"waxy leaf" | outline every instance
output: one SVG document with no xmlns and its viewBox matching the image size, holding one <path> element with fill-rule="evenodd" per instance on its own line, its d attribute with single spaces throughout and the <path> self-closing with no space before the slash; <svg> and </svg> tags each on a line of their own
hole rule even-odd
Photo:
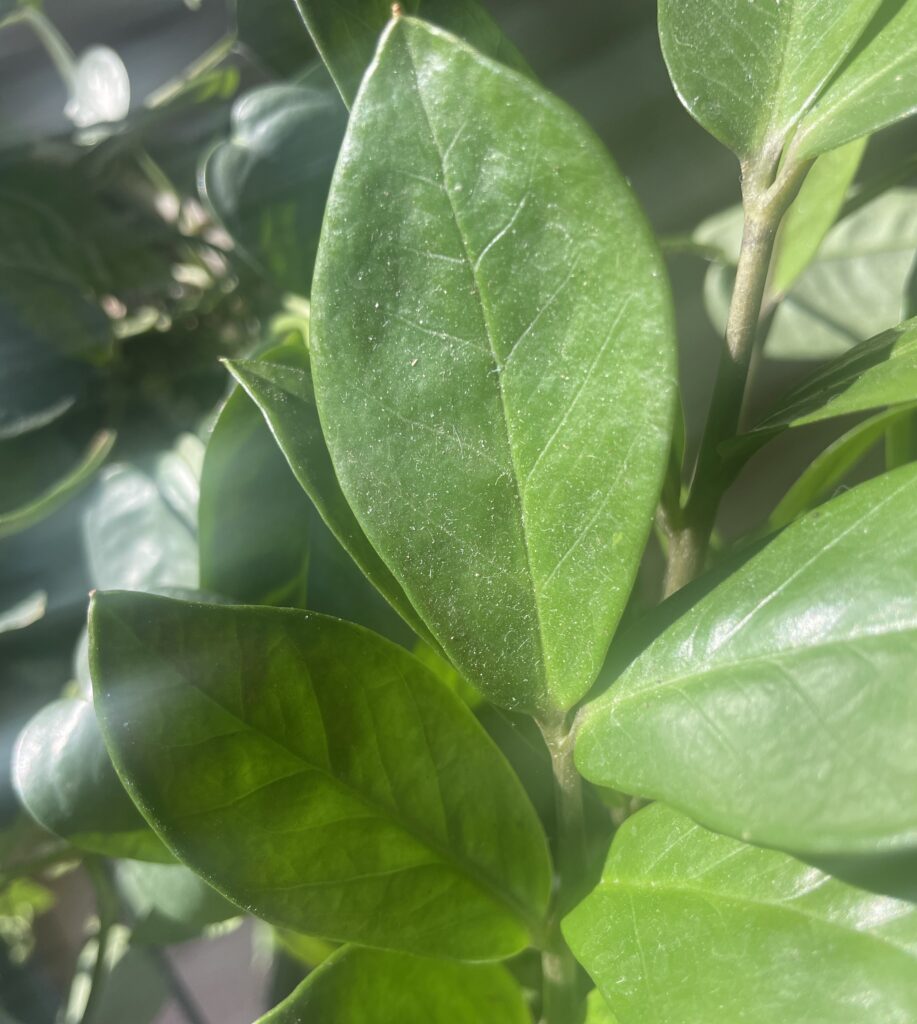
<svg viewBox="0 0 917 1024">
<path fill-rule="evenodd" d="M 874 19 L 839 73 L 821 95 L 801 124 L 793 148 L 798 159 L 804 159 L 826 151 L 891 124 L 917 111 L 917 0 L 883 0 Z"/>
<path fill-rule="evenodd" d="M 659 31 L 664 57 L 679 97 L 698 123 L 744 160 L 765 153 L 772 159 L 779 155 L 785 139 L 851 49 L 880 5 L 878 0 L 733 0 L 659 0 Z"/>
<path fill-rule="evenodd" d="M 589 780 L 634 794 L 664 800 L 712 828 L 752 841 L 805 853 L 869 852 L 917 846 L 917 690 L 912 681 L 917 643 L 917 466 L 908 466 L 861 485 L 796 521 L 667 629 L 636 658 L 587 713 L 576 746 L 577 765 Z"/>
<path fill-rule="evenodd" d="M 634 199 L 606 153 L 575 114 L 524 77 L 478 55 L 455 37 L 403 16 L 391 24 L 354 108 L 329 200 L 313 285 L 312 367 L 319 412 L 339 482 L 367 537 L 391 570 L 441 646 L 465 677 L 497 704 L 531 710 L 571 707 L 593 683 L 631 589 L 664 474 L 674 409 L 670 300 L 661 259 Z"/>
<path fill-rule="evenodd" d="M 177 855 L 234 902 L 276 924 L 321 937 L 447 957 L 486 959 L 512 955 L 530 942 L 547 906 L 550 872 L 544 834 L 518 780 L 463 703 L 405 651 L 360 628 L 319 615 L 291 610 L 192 604 L 139 594 L 97 594 L 90 613 L 91 655 L 96 703 L 111 756 L 136 804 Z"/>
<path fill-rule="evenodd" d="M 112 766 L 101 736 L 92 703 L 78 699 L 61 699 L 46 705 L 28 723 L 19 735 L 13 756 L 13 782 L 21 803 L 38 823 L 81 849 L 110 856 L 169 861 L 172 857 L 147 825 L 125 792 Z"/>
<path fill-rule="evenodd" d="M 48 593 L 42 590 L 37 590 L 20 600 L 16 601 L 13 605 L 0 609 L 0 634 L 25 628 L 42 619 L 47 609 Z"/>
<path fill-rule="evenodd" d="M 308 355 L 304 353 L 296 366 L 289 361 L 282 365 L 274 365 L 263 360 L 227 362 L 228 368 L 261 411 L 297 480 L 311 500 L 336 539 L 380 592 L 420 636 L 429 638 L 429 633 L 393 575 L 369 542 L 342 492 L 323 436 L 316 406 Z"/>
<path fill-rule="evenodd" d="M 519 986 L 506 969 L 498 965 L 460 964 L 355 947 L 344 947 L 323 963 L 280 1005 L 259 1020 L 258 1024 L 300 1024 L 306 1020 L 324 1024 L 463 1024 L 529 1024 L 531 1019 Z"/>
<path fill-rule="evenodd" d="M 917 906 L 855 889 L 783 853 L 757 848 L 711 832 L 658 803 L 629 818 L 616 836 L 599 885 L 564 921 L 564 933 L 575 954 L 596 982 L 620 1024 L 817 1024 L 909 1024 L 917 1014 Z"/>
<path fill-rule="evenodd" d="M 309 503 L 273 438 L 260 410 L 242 388 L 236 387 L 224 403 L 207 444 L 200 484 L 199 519 L 200 582 L 201 588 L 242 603 L 299 606 L 304 604 L 309 551 Z M 297 333 L 290 341 L 274 347 L 261 357 L 270 363 L 309 364 L 303 340 Z"/>
<path fill-rule="evenodd" d="M 303 19 L 347 106 L 352 105 L 365 72 L 372 60 L 381 34 L 392 16 L 392 3 L 388 0 L 335 0 L 334 4 L 321 0 L 294 0 L 301 12 Z M 528 69 L 524 58 L 506 37 L 478 0 L 406 0 L 400 5 L 406 14 L 419 15 L 459 36 L 483 53 L 521 71 Z"/>
</svg>

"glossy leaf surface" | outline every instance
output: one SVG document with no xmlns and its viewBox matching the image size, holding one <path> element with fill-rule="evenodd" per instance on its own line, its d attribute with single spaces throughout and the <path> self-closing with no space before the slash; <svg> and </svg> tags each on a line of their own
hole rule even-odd
<svg viewBox="0 0 917 1024">
<path fill-rule="evenodd" d="M 420 636 L 429 634 L 401 587 L 368 540 L 342 492 L 323 436 L 316 406 L 309 358 L 305 356 L 297 364 L 273 365 L 261 359 L 227 363 L 228 368 L 261 411 L 293 473 L 335 537 L 369 579 Z"/>
<path fill-rule="evenodd" d="M 309 552 L 309 503 L 276 443 L 256 403 L 238 386 L 224 403 L 207 444 L 200 485 L 199 520 L 200 576 L 202 588 L 242 603 L 299 606 L 304 605 Z M 267 351 L 262 358 L 269 362 L 309 365 L 303 340 L 296 334 L 291 341 Z"/>
<path fill-rule="evenodd" d="M 891 124 L 917 111 L 917 0 L 883 0 L 876 16 L 839 73 L 825 90 L 802 123 L 794 147 L 800 160 L 821 153 Z"/>
<path fill-rule="evenodd" d="M 346 104 L 352 106 L 363 76 L 372 60 L 380 37 L 392 15 L 392 4 L 387 0 L 343 0 L 330 4 L 321 0 L 294 0 Z M 406 0 L 400 5 L 406 14 L 419 15 L 464 39 L 481 52 L 518 70 L 527 70 L 525 60 L 506 38 L 479 0 Z"/>
<path fill-rule="evenodd" d="M 61 699 L 47 705 L 33 717 L 19 735 L 13 757 L 13 780 L 20 801 L 39 824 L 82 849 L 113 856 L 167 861 L 173 859 L 149 828 L 124 790 L 111 765 L 91 703 L 78 699 Z"/>
<path fill-rule="evenodd" d="M 523 77 L 482 57 L 453 37 L 405 16 L 392 22 L 354 108 L 329 200 L 313 291 L 312 366 L 319 411 L 340 485 L 372 545 L 391 569 L 432 633 L 465 677 L 495 702 L 527 710 L 571 706 L 592 684 L 630 591 L 663 477 L 674 409 L 671 307 L 661 260 L 637 204 L 609 158 L 575 114 Z"/>
<path fill-rule="evenodd" d="M 40 620 L 44 615 L 47 607 L 48 597 L 47 593 L 41 590 L 37 590 L 7 607 L 0 609 L 0 634 L 25 628 Z"/>
<path fill-rule="evenodd" d="M 764 151 L 777 157 L 787 135 L 849 52 L 879 6 L 880 0 L 776 0 L 659 0 L 659 31 L 664 56 L 679 97 L 698 122 L 743 160 Z"/>
<path fill-rule="evenodd" d="M 756 842 L 808 853 L 869 852 L 917 845 L 917 695 L 912 672 L 917 643 L 917 466 L 910 466 L 863 484 L 795 522 L 661 634 L 623 673 L 587 714 L 577 744 L 577 764 L 589 780 L 641 796 L 665 800 L 709 827 Z"/>
<path fill-rule="evenodd" d="M 529 1024 L 530 1016 L 518 985 L 505 968 L 496 965 L 460 964 L 354 947 L 344 947 L 315 971 L 280 1005 L 259 1020 L 258 1024 L 299 1024 L 304 1021 L 319 1021 L 323 1024 L 388 1024 L 394 1020 L 402 1024 Z"/>
<path fill-rule="evenodd" d="M 604 994 L 620 1024 L 772 1024 L 777 1020 L 789 1024 L 908 1024 L 917 1013 L 917 906 L 852 888 L 784 854 L 754 847 L 708 831 L 659 803 L 629 819 L 616 836 L 599 886 L 563 922 L 568 942 Z"/>
<path fill-rule="evenodd" d="M 466 707 L 406 652 L 356 626 L 305 612 L 192 604 L 137 594 L 98 594 L 89 613 L 95 699 L 114 763 L 142 812 L 180 858 L 238 904 L 276 924 L 321 937 L 459 958 L 486 959 L 511 955 L 527 945 L 544 912 L 551 878 L 544 835 L 520 784 Z"/>
</svg>

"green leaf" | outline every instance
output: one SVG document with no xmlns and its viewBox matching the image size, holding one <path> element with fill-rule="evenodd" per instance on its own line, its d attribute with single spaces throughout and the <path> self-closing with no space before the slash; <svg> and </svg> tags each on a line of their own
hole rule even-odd
<svg viewBox="0 0 917 1024">
<path fill-rule="evenodd" d="M 913 847 L 917 842 L 917 807 L 909 795 L 917 789 L 917 696 L 911 669 L 917 648 L 917 466 L 908 466 L 859 486 L 795 522 L 661 634 L 588 710 L 576 746 L 577 765 L 592 782 L 673 804 L 707 826 L 755 842 L 810 854 L 871 852 Z"/>
<path fill-rule="evenodd" d="M 771 161 L 780 154 L 784 141 L 850 51 L 879 6 L 881 0 L 782 0 L 659 0 L 659 33 L 666 64 L 680 99 L 695 119 L 710 133 L 744 160 L 762 155 Z"/>
<path fill-rule="evenodd" d="M 281 453 L 259 409 L 242 388 L 236 387 L 221 409 L 207 445 L 200 486 L 199 533 L 201 588 L 242 603 L 300 606 L 304 604 L 309 554 L 309 503 Z M 261 357 L 269 363 L 309 365 L 302 337 L 294 335 L 291 341 L 272 348 Z"/>
<path fill-rule="evenodd" d="M 764 349 L 767 357 L 785 359 L 820 359 L 838 355 L 856 343 L 897 325 L 906 317 L 908 282 L 914 268 L 917 245 L 917 188 L 891 189 L 861 206 L 837 223 L 829 232 L 810 266 L 801 274 L 776 312 Z M 730 265 L 714 264 L 709 268 L 705 284 L 705 302 L 715 328 L 723 332 L 734 278 L 734 262 L 738 254 L 742 217 L 739 207 L 706 221 L 695 234 L 698 241 L 717 245 L 730 253 Z"/>
<path fill-rule="evenodd" d="M 512 955 L 530 942 L 546 908 L 551 875 L 544 835 L 518 781 L 465 706 L 408 653 L 360 628 L 315 614 L 286 610 L 190 604 L 136 593 L 97 594 L 90 613 L 93 680 L 105 738 L 116 766 L 138 807 L 181 859 L 239 905 L 273 923 L 324 938 L 460 958 L 485 959 Z"/>
<path fill-rule="evenodd" d="M 373 584 L 419 636 L 427 638 L 429 634 L 401 587 L 368 540 L 342 492 L 325 442 L 317 412 L 309 359 L 306 354 L 297 365 L 273 365 L 264 361 L 227 362 L 227 367 L 262 412 L 292 471 L 335 537 Z"/>
<path fill-rule="evenodd" d="M 0 513 L 0 537 L 16 534 L 42 521 L 64 505 L 85 486 L 106 460 L 116 440 L 115 431 L 103 430 L 94 436 L 81 460 L 66 474 L 38 495 L 23 505 Z"/>
<path fill-rule="evenodd" d="M 81 849 L 110 856 L 167 861 L 172 857 L 151 831 L 125 792 L 113 769 L 100 733 L 92 704 L 78 699 L 61 699 L 46 705 L 27 724 L 20 733 L 13 755 L 13 782 L 21 803 L 39 824 Z"/>
<path fill-rule="evenodd" d="M 883 128 L 917 111 L 917 0 L 883 0 L 876 16 L 842 68 L 815 103 L 801 124 L 793 147 L 798 159 L 806 159 Z"/>
<path fill-rule="evenodd" d="M 860 164 L 868 139 L 863 138 L 822 156 L 815 162 L 781 224 L 769 285 L 770 292 L 780 296 L 787 291 L 814 258 L 826 235 L 837 219 Z"/>
<path fill-rule="evenodd" d="M 917 1014 L 917 908 L 910 904 L 854 889 L 782 853 L 756 848 L 706 830 L 663 805 L 653 805 L 627 820 L 615 838 L 599 886 L 565 919 L 563 931 L 573 951 L 592 976 L 621 1024 L 774 1024 L 777 1020 L 786 1024 L 908 1024 Z"/>
<path fill-rule="evenodd" d="M 585 1024 L 618 1024 L 617 1020 L 612 1013 L 608 1005 L 598 989 L 594 989 L 589 995 L 587 999 L 587 1009 L 586 1013 Z"/>
<path fill-rule="evenodd" d="M 661 258 L 627 185 L 599 144 L 574 113 L 520 75 L 483 58 L 454 37 L 403 16 L 392 22 L 355 105 L 329 199 L 313 290 L 312 366 L 319 412 L 340 485 L 367 536 L 459 671 L 489 698 L 507 707 L 541 711 L 573 705 L 593 683 L 630 591 L 665 471 L 674 406 L 674 355 L 669 294 Z"/>
<path fill-rule="evenodd" d="M 259 64 L 279 78 L 293 77 L 302 72 L 303 68 L 315 59 L 314 49 L 293 3 L 289 0 L 234 0 L 237 42 L 247 53 L 254 56 Z"/>
<path fill-rule="evenodd" d="M 529 1024 L 531 1018 L 518 985 L 505 968 L 497 965 L 452 963 L 394 953 L 349 946 L 338 951 L 306 979 L 285 1001 L 259 1020 L 258 1024 L 297 1024 L 307 1020 L 330 1024 L 436 1024 Z"/>
<path fill-rule="evenodd" d="M 13 605 L 0 610 L 0 634 L 25 628 L 40 620 L 44 615 L 47 608 L 48 594 L 42 590 L 37 590 Z"/>
<path fill-rule="evenodd" d="M 915 407 L 908 406 L 887 410 L 860 423 L 843 434 L 813 460 L 783 497 L 768 519 L 765 530 L 769 533 L 782 528 L 806 511 L 823 501 L 884 436 L 890 425 L 911 418 Z"/>
<path fill-rule="evenodd" d="M 308 296 L 316 250 L 331 177 L 346 124 L 346 112 L 330 86 L 326 89 L 289 84 L 274 84 L 252 89 L 233 105 L 231 137 L 213 150 L 202 168 L 201 192 L 244 254 L 281 290 Z"/>
<path fill-rule="evenodd" d="M 294 0 L 347 106 L 352 106 L 362 79 L 373 58 L 381 34 L 392 16 L 391 0 L 337 0 L 332 4 L 319 0 Z M 481 52 L 519 71 L 528 71 L 525 60 L 477 0 L 406 0 L 401 5 L 406 14 L 419 15 L 461 37 Z"/>
<path fill-rule="evenodd" d="M 118 890 L 131 915 L 131 940 L 133 944 L 160 946 L 181 942 L 198 936 L 210 926 L 238 916 L 240 909 L 230 903 L 199 877 L 183 865 L 143 863 L 138 861 L 122 860 L 115 865 L 115 874 Z"/>
</svg>

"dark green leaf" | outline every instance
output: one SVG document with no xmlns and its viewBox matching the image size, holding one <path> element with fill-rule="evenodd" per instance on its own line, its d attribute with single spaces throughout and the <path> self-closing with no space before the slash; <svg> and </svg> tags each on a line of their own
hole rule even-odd
<svg viewBox="0 0 917 1024">
<path fill-rule="evenodd" d="M 698 122 L 743 160 L 762 154 L 772 159 L 778 156 L 788 135 L 851 49 L 879 6 L 880 0 L 782 0 L 659 0 L 659 33 L 666 62 L 679 97 Z"/>
<path fill-rule="evenodd" d="M 172 858 L 147 825 L 125 792 L 112 767 L 100 733 L 92 705 L 80 699 L 61 699 L 48 704 L 32 718 L 19 735 L 13 757 L 13 780 L 18 795 L 23 805 L 38 823 L 81 849 L 113 856 L 168 861 Z"/>
<path fill-rule="evenodd" d="M 673 412 L 673 343 L 669 296 L 661 259 L 631 193 L 599 143 L 572 112 L 522 76 L 484 59 L 451 35 L 404 16 L 392 23 L 355 106 L 330 197 L 313 287 L 312 364 L 318 407 L 339 482 L 363 529 L 451 660 L 467 679 L 498 704 L 530 710 L 572 706 L 593 682 L 631 589 L 665 470 Z"/>
<path fill-rule="evenodd" d="M 208 441 L 201 478 L 199 511 L 200 587 L 242 603 L 303 606 L 309 553 L 309 503 L 276 443 L 259 409 L 242 388 L 237 387 L 225 402 Z M 265 361 L 287 365 L 309 365 L 302 337 L 298 335 L 262 355 Z"/>
<path fill-rule="evenodd" d="M 97 594 L 90 613 L 93 682 L 106 740 L 119 773 L 146 816 L 180 858 L 238 904 L 276 924 L 321 937 L 457 958 L 484 959 L 511 955 L 531 941 L 545 909 L 551 876 L 543 833 L 520 784 L 463 703 L 406 652 L 356 626 L 306 612 L 189 604 L 138 594 Z"/>
<path fill-rule="evenodd" d="M 917 701 L 911 672 L 917 647 L 917 466 L 908 466 L 857 487 L 795 522 L 659 636 L 588 711 L 577 743 L 577 764 L 589 780 L 645 797 L 665 800 L 712 828 L 756 842 L 806 853 L 869 852 L 913 847 L 917 839 Z"/>
<path fill-rule="evenodd" d="M 826 151 L 891 124 L 917 111 L 917 0 L 883 0 L 876 16 L 839 73 L 820 96 L 801 124 L 794 145 L 794 151 L 800 160 Z"/>
<path fill-rule="evenodd" d="M 335 537 L 369 579 L 419 636 L 430 636 L 400 585 L 369 542 L 341 490 L 324 439 L 316 407 L 310 366 L 307 356 L 299 366 L 274 365 L 261 361 L 229 362 L 227 366 L 251 398 L 260 408 L 292 471 Z"/>
<path fill-rule="evenodd" d="M 653 805 L 628 820 L 615 838 L 599 887 L 564 921 L 564 932 L 571 947 L 597 983 L 620 1024 L 769 1024 L 790 1024 L 909 1024 L 917 1014 L 917 906 L 854 889 L 784 854 L 756 848 L 706 830 L 662 805 Z"/>
<path fill-rule="evenodd" d="M 495 965 L 449 963 L 395 953 L 346 946 L 333 955 L 280 1005 L 259 1020 L 258 1024 L 298 1024 L 306 1020 L 330 1024 L 463 1024 L 529 1024 L 530 1017 L 519 986 L 505 968 Z"/>
<path fill-rule="evenodd" d="M 217 146 L 204 164 L 201 179 L 202 192 L 239 247 L 279 289 L 308 296 L 323 213 L 334 166 L 346 124 L 346 112 L 333 90 L 289 84 L 276 84 L 256 88 L 240 98 L 233 107 L 231 138 Z"/>
<path fill-rule="evenodd" d="M 330 4 L 322 0 L 294 0 L 346 104 L 351 107 L 364 74 L 373 58 L 379 38 L 392 15 L 391 0 L 338 0 Z M 527 71 L 527 66 L 524 59 L 477 0 L 406 0 L 400 5 L 407 14 L 418 15 L 458 35 L 483 53 L 520 71 Z"/>
<path fill-rule="evenodd" d="M 237 42 L 262 65 L 279 77 L 284 78 L 296 75 L 311 61 L 315 59 L 315 51 L 292 0 L 234 0 L 236 11 Z"/>
</svg>

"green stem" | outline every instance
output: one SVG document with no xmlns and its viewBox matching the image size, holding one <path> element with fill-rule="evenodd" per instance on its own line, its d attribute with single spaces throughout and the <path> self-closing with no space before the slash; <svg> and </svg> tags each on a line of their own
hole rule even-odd
<svg viewBox="0 0 917 1024">
<path fill-rule="evenodd" d="M 746 396 L 749 370 L 761 319 L 762 309 L 777 231 L 782 217 L 798 192 L 810 165 L 806 163 L 784 167 L 770 186 L 762 185 L 762 173 L 755 168 L 743 167 L 743 202 L 745 217 L 735 283 L 727 321 L 725 338 L 706 424 L 680 530 L 671 539 L 664 589 L 665 596 L 672 594 L 698 575 L 704 566 L 716 515 L 723 495 L 734 478 L 739 467 L 722 459 L 719 446 L 737 433 Z"/>
<path fill-rule="evenodd" d="M 576 1024 L 583 1019 L 584 1007 L 580 991 L 578 965 L 560 931 L 560 922 L 567 909 L 567 891 L 575 892 L 585 879 L 587 862 L 582 780 L 575 766 L 573 756 L 575 733 L 566 726 L 566 716 L 560 714 L 555 719 L 539 723 L 552 759 L 555 805 L 555 871 L 558 880 L 548 930 L 548 941 L 542 955 L 542 1024 Z"/>
<path fill-rule="evenodd" d="M 176 1003 L 189 1024 L 207 1024 L 206 1018 L 182 980 L 173 967 L 165 951 L 160 948 L 152 948 L 150 952 L 162 976 L 166 982 Z"/>
<path fill-rule="evenodd" d="M 76 70 L 76 57 L 72 50 L 56 27 L 41 10 L 31 6 L 27 6 L 15 10 L 0 21 L 0 29 L 18 23 L 28 24 L 41 42 L 58 72 L 68 92 L 72 94 L 75 88 Z"/>
<path fill-rule="evenodd" d="M 108 973 L 107 954 L 112 925 L 117 924 L 118 910 L 118 903 L 116 895 L 106 872 L 104 863 L 92 857 L 84 863 L 95 891 L 98 922 L 98 926 L 96 934 L 97 946 L 96 956 L 91 975 L 89 994 L 79 1024 L 92 1024 L 96 1016 Z"/>
<path fill-rule="evenodd" d="M 155 109 L 168 103 L 180 95 L 187 86 L 197 77 L 217 67 L 233 50 L 236 43 L 235 33 L 229 33 L 220 39 L 209 49 L 188 66 L 175 78 L 167 82 L 148 96 L 144 102 L 146 108 Z"/>
</svg>

